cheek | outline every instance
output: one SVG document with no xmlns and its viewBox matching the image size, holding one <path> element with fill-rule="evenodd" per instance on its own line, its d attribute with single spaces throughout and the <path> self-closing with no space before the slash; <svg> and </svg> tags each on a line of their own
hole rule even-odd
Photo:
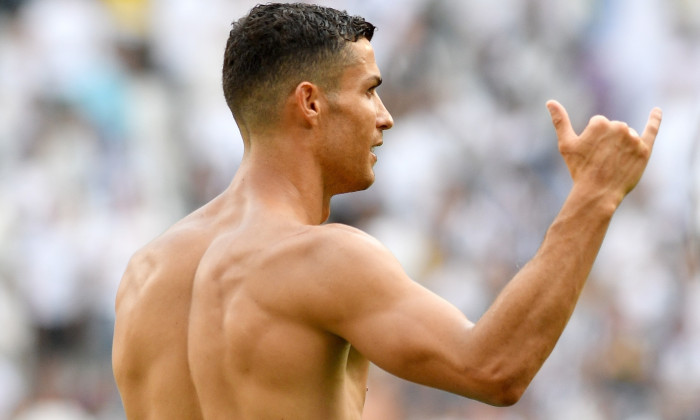
<svg viewBox="0 0 700 420">
<path fill-rule="evenodd" d="M 360 108 L 358 107 L 356 114 L 353 117 L 355 126 L 357 127 L 358 132 L 373 132 L 376 127 L 377 116 L 377 112 L 375 107 L 370 102 L 364 106 Z"/>
</svg>

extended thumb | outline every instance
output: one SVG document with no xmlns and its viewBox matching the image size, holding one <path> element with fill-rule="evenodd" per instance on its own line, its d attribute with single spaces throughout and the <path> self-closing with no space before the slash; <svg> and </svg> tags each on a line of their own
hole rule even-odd
<svg viewBox="0 0 700 420">
<path fill-rule="evenodd" d="M 555 100 L 550 100 L 546 102 L 546 106 L 549 112 L 558 137 L 561 139 L 571 136 L 576 136 L 571 125 L 568 114 L 564 107 L 560 103 Z"/>
</svg>

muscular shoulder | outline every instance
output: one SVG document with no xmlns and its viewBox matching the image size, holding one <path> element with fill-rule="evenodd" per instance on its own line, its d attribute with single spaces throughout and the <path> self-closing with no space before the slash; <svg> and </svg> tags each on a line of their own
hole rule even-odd
<svg viewBox="0 0 700 420">
<path fill-rule="evenodd" d="M 369 256 L 377 252 L 389 252 L 380 242 L 370 235 L 356 228 L 341 224 L 329 224 L 317 227 L 315 234 L 315 239 L 322 252 L 329 253 L 350 253 L 357 256 L 365 255 Z"/>
<path fill-rule="evenodd" d="M 198 261 L 206 247 L 206 242 L 202 239 L 203 233 L 196 229 L 178 226 L 173 228 L 136 251 L 129 261 L 121 281 L 116 301 L 117 308 L 124 301 L 130 301 L 141 295 L 143 291 L 160 281 L 169 281 L 169 287 L 162 290 L 176 290 L 180 285 L 177 279 L 190 277 L 195 269 Z M 185 283 L 182 287 L 189 287 Z"/>
<path fill-rule="evenodd" d="M 382 244 L 372 236 L 358 229 L 343 224 L 329 224 L 310 228 L 291 242 L 292 251 L 302 264 L 306 265 L 306 269 L 319 275 L 328 280 L 336 280 L 343 277 L 343 274 L 353 275 L 360 274 L 373 268 L 388 267 L 398 263 L 390 251 Z"/>
<path fill-rule="evenodd" d="M 274 262 L 281 269 L 278 273 L 287 277 L 298 286 L 302 294 L 297 296 L 304 306 L 300 311 L 306 315 L 321 328 L 334 332 L 339 332 L 338 327 L 350 317 L 354 317 L 358 309 L 382 304 L 383 297 L 403 289 L 412 282 L 391 252 L 373 237 L 355 228 L 338 224 L 330 224 L 312 228 L 288 243 L 284 252 L 286 256 Z"/>
</svg>

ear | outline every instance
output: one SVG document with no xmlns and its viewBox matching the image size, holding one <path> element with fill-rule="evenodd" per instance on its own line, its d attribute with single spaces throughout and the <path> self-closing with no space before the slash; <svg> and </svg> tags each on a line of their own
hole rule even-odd
<svg viewBox="0 0 700 420">
<path fill-rule="evenodd" d="M 321 104 L 322 94 L 318 86 L 305 80 L 298 85 L 297 86 L 294 93 L 295 103 L 300 116 L 305 122 L 311 126 L 318 124 L 318 119 L 321 108 Z"/>
</svg>

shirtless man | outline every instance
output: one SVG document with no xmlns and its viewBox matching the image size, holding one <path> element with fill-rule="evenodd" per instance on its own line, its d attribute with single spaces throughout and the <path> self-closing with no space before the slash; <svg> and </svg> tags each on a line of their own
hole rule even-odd
<svg viewBox="0 0 700 420">
<path fill-rule="evenodd" d="M 616 207 L 642 176 L 661 121 L 661 110 L 654 109 L 641 136 L 624 124 L 596 115 L 579 136 L 573 131 L 565 109 L 555 101 L 548 102 L 561 153 L 573 178 L 572 189 L 534 258 L 512 279 L 478 323 L 473 323 L 449 303 L 412 281 L 387 249 L 367 234 L 344 225 L 326 224 L 332 195 L 368 188 L 373 183 L 374 147 L 382 145 L 382 132 L 394 125 L 376 90 L 382 79 L 370 43 L 375 28 L 364 20 L 330 9 L 306 5 L 260 5 L 233 26 L 225 54 L 224 91 L 245 143 L 244 158 L 228 189 L 136 253 L 129 264 L 117 295 L 113 358 L 114 372 L 129 419 L 361 419 L 369 361 L 399 377 L 496 405 L 511 405 L 518 400 L 555 345 L 572 312 Z"/>
</svg>

